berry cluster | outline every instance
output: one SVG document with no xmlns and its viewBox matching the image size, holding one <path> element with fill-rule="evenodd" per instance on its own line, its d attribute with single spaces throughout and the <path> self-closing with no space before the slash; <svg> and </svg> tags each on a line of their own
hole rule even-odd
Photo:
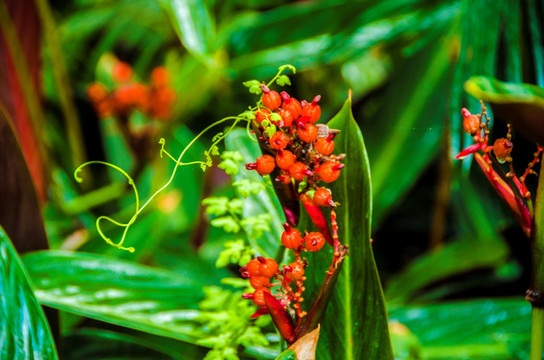
<svg viewBox="0 0 544 360">
<path fill-rule="evenodd" d="M 132 69 L 130 65 L 124 62 L 118 61 L 114 66 L 112 72 L 112 77 L 116 84 L 116 87 L 110 91 L 101 83 L 94 83 L 89 86 L 87 90 L 87 94 L 99 116 L 103 118 L 114 116 L 127 117 L 133 110 L 137 110 L 152 118 L 160 120 L 168 120 L 171 116 L 172 105 L 175 99 L 175 94 L 169 83 L 169 72 L 163 67 L 156 67 L 152 72 L 150 78 L 150 84 L 148 85 L 135 81 Z"/>
<path fill-rule="evenodd" d="M 513 146 L 510 123 L 505 137 L 496 139 L 492 145 L 488 145 L 490 132 L 489 128 L 490 120 L 485 105 L 481 102 L 482 109 L 480 114 L 471 114 L 469 110 L 464 107 L 461 111 L 463 118 L 463 130 L 473 137 L 474 144 L 461 151 L 455 159 L 461 159 L 473 153 L 476 161 L 498 194 L 506 203 L 514 214 L 526 235 L 530 237 L 534 226 L 530 210 L 531 194 L 526 185 L 525 181 L 528 175 L 537 173 L 532 168 L 539 162 L 539 158 L 544 149 L 539 144 L 532 160 L 528 165 L 524 173 L 518 177 L 514 171 L 512 155 Z M 509 171 L 505 172 L 500 165 L 506 163 Z"/>
<path fill-rule="evenodd" d="M 284 91 L 280 93 L 269 89 L 266 85 L 261 84 L 262 98 L 254 112 L 253 127 L 258 136 L 264 155 L 257 158 L 255 163 L 246 164 L 246 169 L 255 170 L 262 176 L 272 174 L 276 182 L 291 186 L 296 194 L 296 199 L 301 200 L 319 231 L 301 233 L 288 222 L 284 222 L 284 231 L 281 236 L 281 244 L 294 252 L 295 261 L 280 268 L 273 259 L 257 258 L 252 260 L 240 269 L 242 276 L 248 278 L 255 292 L 242 295 L 247 299 L 251 299 L 259 308 L 252 318 L 269 313 L 270 309 L 265 298 L 271 294 L 280 306 L 294 315 L 299 322 L 306 314 L 302 309 L 305 275 L 305 270 L 309 264 L 308 260 L 301 255 L 305 252 L 318 252 L 327 241 L 334 246 L 334 256 L 329 275 L 334 271 L 340 257 L 340 244 L 338 240 L 335 208 L 338 204 L 333 201 L 331 190 L 318 186 L 319 182 L 331 183 L 337 180 L 344 165 L 341 161 L 346 155 L 333 156 L 335 135 L 340 131 L 329 129 L 326 125 L 316 124 L 321 114 L 319 103 L 321 96 L 316 96 L 311 102 L 299 101 Z M 320 207 L 331 208 L 332 236 Z M 272 283 L 271 278 L 277 281 Z"/>
</svg>

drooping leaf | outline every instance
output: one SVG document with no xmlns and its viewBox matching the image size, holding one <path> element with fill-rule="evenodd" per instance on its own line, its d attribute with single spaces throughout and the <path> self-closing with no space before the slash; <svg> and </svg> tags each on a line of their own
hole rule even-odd
<svg viewBox="0 0 544 360">
<path fill-rule="evenodd" d="M 58 359 L 52 335 L 43 311 L 34 294 L 31 282 L 22 262 L 2 227 L 0 225 L 0 350 L 0 356 L 5 359 L 21 359 L 25 358 L 44 359 Z"/>
<path fill-rule="evenodd" d="M 342 132 L 335 138 L 335 152 L 346 153 L 345 166 L 337 182 L 329 184 L 334 200 L 342 203 L 337 209 L 340 242 L 349 246 L 349 255 L 345 259 L 327 309 L 321 323 L 321 333 L 317 351 L 320 359 L 393 359 L 389 336 L 385 303 L 370 243 L 371 203 L 371 189 L 369 165 L 362 134 L 353 117 L 351 110 L 351 97 L 349 97 L 338 114 L 327 125 Z M 332 260 L 332 247 L 327 246 L 309 259 L 311 267 L 306 270 L 307 281 L 305 285 L 310 293 L 304 295 L 306 302 L 315 295 L 323 280 L 325 268 L 319 264 L 329 265 Z"/>
<path fill-rule="evenodd" d="M 516 83 L 508 83 L 502 82 L 490 77 L 478 76 L 470 78 L 465 84 L 465 90 L 477 99 L 480 99 L 487 103 L 491 104 L 494 112 L 498 118 L 511 122 L 515 129 L 528 139 L 540 144 L 544 143 L 544 89 L 535 85 Z"/>
<path fill-rule="evenodd" d="M 188 269 L 185 274 L 176 273 L 152 268 L 116 258 L 95 254 L 54 251 L 46 251 L 28 254 L 23 260 L 36 287 L 35 293 L 41 303 L 49 306 L 96 319 L 154 334 L 192 342 L 197 334 L 193 320 L 199 313 L 196 309 L 198 302 L 202 297 L 201 287 L 209 283 L 207 277 L 194 269 Z"/>
</svg>

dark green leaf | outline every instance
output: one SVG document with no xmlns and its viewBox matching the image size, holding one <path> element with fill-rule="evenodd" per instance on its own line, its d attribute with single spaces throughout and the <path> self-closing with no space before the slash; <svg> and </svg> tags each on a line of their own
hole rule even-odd
<svg viewBox="0 0 544 360">
<path fill-rule="evenodd" d="M 514 83 L 505 83 L 489 77 L 477 76 L 469 79 L 465 84 L 465 90 L 476 98 L 492 105 L 494 111 L 497 116 L 512 123 L 515 129 L 527 138 L 540 144 L 544 143 L 544 89 L 535 85 Z"/>
<path fill-rule="evenodd" d="M 198 302 L 202 297 L 201 287 L 209 283 L 207 278 L 196 270 L 187 269 L 186 274 L 179 274 L 152 268 L 128 261 L 95 254 L 54 251 L 44 251 L 26 255 L 24 260 L 30 275 L 36 286 L 35 292 L 40 302 L 49 306 L 81 315 L 150 333 L 191 342 L 196 334 L 195 325 L 192 320 L 200 313 L 196 309 Z"/>
<path fill-rule="evenodd" d="M 29 278 L 18 255 L 2 227 L 0 227 L 0 358 L 5 359 L 58 359 L 52 335 L 42 309 L 35 297 Z"/>
<path fill-rule="evenodd" d="M 385 303 L 370 243 L 371 199 L 370 169 L 362 135 L 352 115 L 350 97 L 344 104 L 341 110 L 327 125 L 331 128 L 342 130 L 335 140 L 335 152 L 346 154 L 345 166 L 338 180 L 330 185 L 334 200 L 341 203 L 337 210 L 339 230 L 339 240 L 349 246 L 349 255 L 344 262 L 321 326 L 321 333 L 317 351 L 320 359 L 393 359 L 389 336 Z M 319 287 L 324 277 L 324 267 L 316 268 L 320 264 L 329 265 L 332 259 L 332 248 L 325 244 L 326 248 L 310 258 L 310 267 L 306 272 L 308 279 L 306 283 L 310 293 Z M 306 301 L 313 298 L 305 294 Z"/>
</svg>

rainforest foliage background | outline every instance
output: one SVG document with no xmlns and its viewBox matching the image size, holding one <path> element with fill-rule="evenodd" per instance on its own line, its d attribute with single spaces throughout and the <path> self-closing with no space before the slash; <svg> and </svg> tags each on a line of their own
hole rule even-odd
<svg viewBox="0 0 544 360">
<path fill-rule="evenodd" d="M 128 230 L 124 245 L 136 248 L 133 253 L 112 247 L 102 240 L 94 223 L 103 214 L 125 223 L 134 214 L 135 196 L 123 175 L 109 167 L 94 165 L 83 168 L 79 184 L 72 174 L 85 161 L 106 161 L 122 168 L 134 179 L 142 203 L 169 179 L 175 164 L 162 155 L 159 139 L 175 158 L 205 127 L 222 118 L 242 113 L 259 99 L 242 84 L 248 80 L 268 81 L 284 63 L 297 67 L 287 91 L 300 100 L 321 94 L 322 123 L 341 111 L 351 89 L 352 114 L 362 133 L 370 167 L 372 253 L 359 262 L 372 270 L 364 273 L 355 257 L 346 272 L 384 290 L 393 350 L 397 359 L 528 359 L 531 333 L 531 305 L 523 299 L 530 282 L 530 243 L 471 158 L 455 161 L 454 156 L 473 141 L 462 129 L 461 107 L 479 114 L 481 104 L 464 90 L 464 83 L 473 76 L 489 76 L 505 82 L 544 85 L 544 7 L 541 1 L 395 0 L 374 1 L 170 0 L 69 0 L 7 0 L 0 4 L 0 233 L 0 353 L 6 358 L 24 358 L 23 353 L 46 359 L 215 359 L 275 359 L 283 346 L 269 319 L 248 320 L 256 308 L 240 296 L 243 290 L 236 263 L 251 246 L 259 253 L 275 256 L 281 232 L 281 209 L 270 189 L 244 199 L 232 181 L 244 180 L 244 173 L 230 174 L 216 164 L 229 159 L 213 157 L 214 165 L 203 172 L 198 165 L 180 167 L 171 185 L 153 199 Z M 142 111 L 123 118 L 102 115 L 88 98 L 90 84 L 100 82 L 113 89 L 112 69 L 118 60 L 130 64 L 135 78 L 147 85 L 154 68 L 166 68 L 174 100 L 161 121 Z M 336 295 L 326 316 L 339 317 L 325 327 L 316 359 L 351 359 L 370 352 L 375 359 L 392 357 L 374 332 L 387 333 L 386 329 L 359 326 L 347 309 L 358 305 Z M 273 214 L 260 234 L 249 236 L 224 226 L 201 203 L 207 197 L 243 198 L 242 218 L 257 214 Z M 239 151 L 247 164 L 257 157 L 260 150 L 238 129 L 219 148 Z M 514 131 L 514 167 L 521 172 L 532 159 L 535 145 Z M 185 154 L 186 161 L 202 160 L 218 129 L 198 138 Z M 344 181 L 355 187 L 342 203 L 367 187 L 369 179 L 355 174 Z M 489 109 L 493 118 L 491 137 L 505 137 L 507 125 Z M 102 228 L 115 243 L 122 235 L 123 229 L 102 221 Z M 361 317 L 379 316 L 380 302 L 364 306 Z M 351 169 L 365 168 L 364 156 L 355 156 Z M 354 224 L 348 231 L 352 244 L 361 229 Z M 537 176 L 527 179 L 530 190 L 536 191 Z M 342 286 L 360 288 L 342 280 Z"/>
</svg>

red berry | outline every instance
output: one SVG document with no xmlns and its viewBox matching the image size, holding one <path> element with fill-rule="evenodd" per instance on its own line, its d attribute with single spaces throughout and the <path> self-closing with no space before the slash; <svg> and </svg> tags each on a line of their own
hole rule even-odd
<svg viewBox="0 0 544 360">
<path fill-rule="evenodd" d="M 309 143 L 317 139 L 318 131 L 317 127 L 310 123 L 304 124 L 304 128 L 301 128 L 297 130 L 297 134 L 300 140 L 304 142 Z"/>
<path fill-rule="evenodd" d="M 300 103 L 297 99 L 290 97 L 284 90 L 281 94 L 283 101 L 282 109 L 289 111 L 292 115 L 294 119 L 298 118 L 301 114 L 302 108 Z"/>
<path fill-rule="evenodd" d="M 331 161 L 328 161 L 319 166 L 317 173 L 320 179 L 325 182 L 328 183 L 334 182 L 340 175 L 340 171 L 344 166 L 344 164 L 339 163 Z"/>
<path fill-rule="evenodd" d="M 281 117 L 283 121 L 283 127 L 291 127 L 293 124 L 294 119 L 293 116 L 290 111 L 289 111 L 285 109 L 279 109 L 277 112 Z"/>
<path fill-rule="evenodd" d="M 321 110 L 319 105 L 317 105 L 321 97 L 322 96 L 318 95 L 313 99 L 312 103 L 308 103 L 304 106 L 302 108 L 301 115 L 310 117 L 310 122 L 313 123 L 317 122 L 321 114 Z"/>
<path fill-rule="evenodd" d="M 253 297 L 252 300 L 255 305 L 260 306 L 265 306 L 264 293 L 265 292 L 271 293 L 270 292 L 270 290 L 265 288 L 260 288 L 262 289 L 258 289 L 253 293 Z"/>
<path fill-rule="evenodd" d="M 300 162 L 295 162 L 289 169 L 289 175 L 296 180 L 300 181 L 303 180 L 306 176 L 310 176 L 314 174 L 308 169 L 306 165 Z"/>
<path fill-rule="evenodd" d="M 312 232 L 308 234 L 304 237 L 304 239 L 305 245 L 307 250 L 313 252 L 319 251 L 323 246 L 325 242 L 325 238 L 324 237 L 321 233 L 317 232 Z"/>
<path fill-rule="evenodd" d="M 251 276 L 253 277 L 250 277 L 250 285 L 255 289 L 260 289 L 264 287 L 270 286 L 270 282 L 269 278 L 263 276 L 259 276 L 255 277 Z"/>
<path fill-rule="evenodd" d="M 260 124 L 265 120 L 269 120 L 270 114 L 271 116 L 271 111 L 265 108 L 262 108 L 256 111 L 258 112 L 255 113 L 256 119 L 256 121 Z"/>
<path fill-rule="evenodd" d="M 290 227 L 288 224 L 283 224 L 286 229 L 282 234 L 281 239 L 281 241 L 284 246 L 289 249 L 294 249 L 292 250 L 299 248 L 302 244 L 302 239 L 301 235 L 299 231 Z"/>
<path fill-rule="evenodd" d="M 282 100 L 278 92 L 269 90 L 263 83 L 261 87 L 263 91 L 262 101 L 264 106 L 273 111 L 280 107 L 282 102 Z"/>
<path fill-rule="evenodd" d="M 255 170 L 262 176 L 270 174 L 275 168 L 276 166 L 275 161 L 273 157 L 269 155 L 263 155 L 258 158 L 257 157 L 256 163 L 252 163 L 246 164 L 246 169 L 249 170 Z"/>
<path fill-rule="evenodd" d="M 278 167 L 284 170 L 288 170 L 296 161 L 296 157 L 291 151 L 285 150 L 279 150 L 276 156 L 276 163 Z"/>
<path fill-rule="evenodd" d="M 323 155 L 327 156 L 332 154 L 334 150 L 334 145 L 335 145 L 333 140 L 328 138 L 329 137 L 319 137 L 314 144 L 314 149 L 319 153 Z"/>
<path fill-rule="evenodd" d="M 289 138 L 286 134 L 281 131 L 277 131 L 270 139 L 270 146 L 274 149 L 278 150 L 282 150 L 286 148 L 289 143 Z"/>
<path fill-rule="evenodd" d="M 304 273 L 304 268 L 301 264 L 297 262 L 292 262 L 294 263 L 289 264 L 288 269 L 285 269 L 285 274 L 289 279 L 294 280 L 299 280 L 303 277 Z"/>
<path fill-rule="evenodd" d="M 317 190 L 315 191 L 313 199 L 315 203 L 319 206 L 323 207 L 336 206 L 332 198 L 331 192 L 327 189 L 325 188 L 317 188 Z"/>
</svg>

